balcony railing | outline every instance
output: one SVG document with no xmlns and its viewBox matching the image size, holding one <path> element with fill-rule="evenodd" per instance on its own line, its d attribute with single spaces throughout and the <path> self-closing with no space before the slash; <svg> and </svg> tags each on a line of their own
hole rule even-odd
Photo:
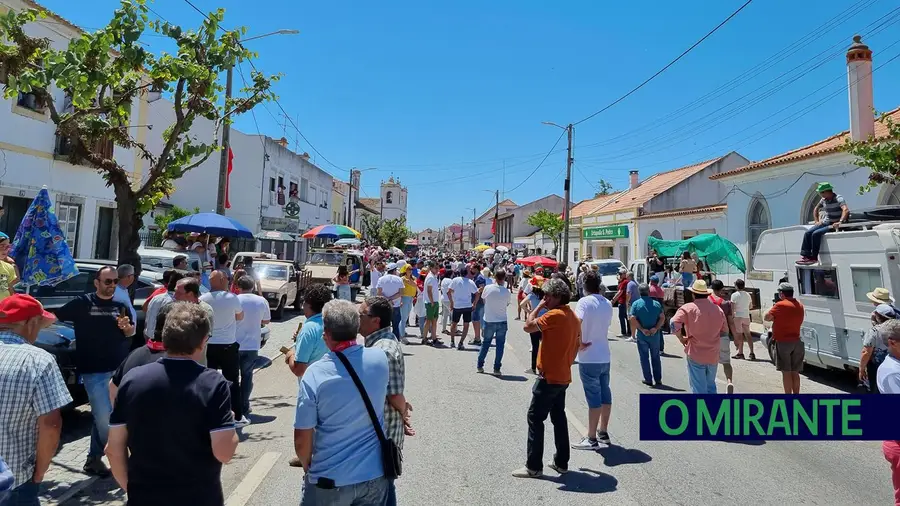
<svg viewBox="0 0 900 506">
<path fill-rule="evenodd" d="M 74 153 L 74 147 L 73 142 L 68 136 L 56 135 L 56 144 L 54 154 L 61 157 L 71 157 Z M 114 143 L 110 140 L 99 140 L 94 143 L 92 152 L 104 158 L 110 159 L 113 158 L 114 148 Z"/>
</svg>

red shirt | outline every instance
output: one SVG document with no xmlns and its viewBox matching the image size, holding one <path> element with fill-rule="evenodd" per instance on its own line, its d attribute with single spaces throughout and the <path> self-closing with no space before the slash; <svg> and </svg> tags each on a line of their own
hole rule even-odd
<svg viewBox="0 0 900 506">
<path fill-rule="evenodd" d="M 805 310 L 803 304 L 793 297 L 776 302 L 768 312 L 773 317 L 772 336 L 776 342 L 791 342 L 800 340 L 800 330 L 804 320 Z"/>
<path fill-rule="evenodd" d="M 618 289 L 622 294 L 617 298 L 616 302 L 623 304 L 626 302 L 626 296 L 627 292 L 626 288 L 629 280 L 625 279 L 619 282 Z"/>
<path fill-rule="evenodd" d="M 649 294 L 651 298 L 664 299 L 665 295 L 664 290 L 658 285 L 650 284 L 649 289 Z"/>
</svg>

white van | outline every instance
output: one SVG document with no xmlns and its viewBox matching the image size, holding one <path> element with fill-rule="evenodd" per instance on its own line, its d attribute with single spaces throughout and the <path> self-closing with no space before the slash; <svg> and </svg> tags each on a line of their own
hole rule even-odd
<svg viewBox="0 0 900 506">
<path fill-rule="evenodd" d="M 158 247 L 147 247 L 141 246 L 138 250 L 141 260 L 141 264 L 157 270 L 172 269 L 174 257 L 183 256 L 187 257 L 188 265 L 189 270 L 199 272 L 201 269 L 201 261 L 197 253 L 190 251 L 179 251 Z"/>
<path fill-rule="evenodd" d="M 843 369 L 858 369 L 863 335 L 871 327 L 870 316 L 875 306 L 865 295 L 877 287 L 887 287 L 893 294 L 900 293 L 900 221 L 871 221 L 844 224 L 839 231 L 826 234 L 823 238 L 818 265 L 795 265 L 800 256 L 800 246 L 807 227 L 802 225 L 764 231 L 761 235 L 753 261 L 754 270 L 773 271 L 776 279 L 787 273 L 788 280 L 795 288 L 795 297 L 805 305 L 805 318 L 801 331 L 801 337 L 806 349 L 805 362 L 813 365 Z M 767 346 L 772 351 L 767 336 L 763 336 Z"/>
</svg>

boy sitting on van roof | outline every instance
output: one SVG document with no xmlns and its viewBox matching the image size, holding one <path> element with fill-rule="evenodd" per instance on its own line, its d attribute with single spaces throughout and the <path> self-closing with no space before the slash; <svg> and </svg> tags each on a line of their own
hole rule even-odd
<svg viewBox="0 0 900 506">
<path fill-rule="evenodd" d="M 818 262 L 818 256 L 823 235 L 832 230 L 837 231 L 841 223 L 845 223 L 849 217 L 849 209 L 842 196 L 835 193 L 831 184 L 824 181 L 817 186 L 817 191 L 822 198 L 812 211 L 816 220 L 813 226 L 805 232 L 801 248 L 801 259 L 796 263 L 802 265 L 810 265 Z M 824 211 L 824 216 L 820 215 L 820 211 Z"/>
</svg>

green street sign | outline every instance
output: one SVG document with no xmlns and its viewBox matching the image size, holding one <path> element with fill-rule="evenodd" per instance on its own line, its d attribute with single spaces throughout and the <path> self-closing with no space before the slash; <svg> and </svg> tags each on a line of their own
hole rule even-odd
<svg viewBox="0 0 900 506">
<path fill-rule="evenodd" d="M 582 229 L 582 237 L 586 240 L 600 240 L 607 239 L 628 238 L 628 225 L 616 225 L 614 226 L 592 227 Z"/>
</svg>

